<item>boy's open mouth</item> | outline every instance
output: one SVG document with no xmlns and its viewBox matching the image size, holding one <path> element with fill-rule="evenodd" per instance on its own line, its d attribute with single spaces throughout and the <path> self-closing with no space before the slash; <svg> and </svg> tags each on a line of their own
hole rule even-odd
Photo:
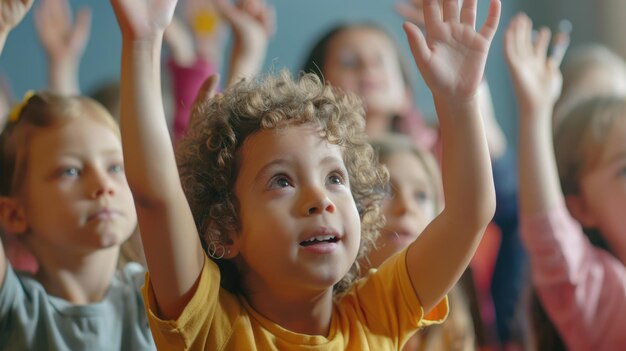
<svg viewBox="0 0 626 351">
<path fill-rule="evenodd" d="M 332 235 L 320 235 L 311 238 L 307 240 L 301 242 L 300 245 L 304 247 L 324 242 L 325 243 L 334 243 L 338 241 L 337 237 Z"/>
</svg>

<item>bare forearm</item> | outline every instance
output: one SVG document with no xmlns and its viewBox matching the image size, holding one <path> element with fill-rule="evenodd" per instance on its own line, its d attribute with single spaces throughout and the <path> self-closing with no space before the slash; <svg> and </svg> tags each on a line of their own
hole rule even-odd
<svg viewBox="0 0 626 351">
<path fill-rule="evenodd" d="M 519 186 L 520 210 L 522 214 L 530 215 L 544 212 L 554 207 L 558 202 L 562 201 L 562 197 L 554 153 L 551 120 L 551 112 L 546 108 L 544 111 L 521 111 L 519 117 L 520 121 L 519 132 Z"/>
<path fill-rule="evenodd" d="M 176 319 L 193 293 L 193 288 L 200 273 L 204 258 L 193 219 L 180 183 L 173 151 L 165 119 L 160 88 L 160 38 L 152 42 L 132 42 L 124 41 L 122 55 L 121 110 L 121 126 L 127 178 L 137 206 L 139 223 L 147 262 L 161 314 L 170 319 Z"/>
<path fill-rule="evenodd" d="M 167 196 L 170 185 L 179 185 L 178 175 L 172 146 L 164 114 L 160 86 L 160 52 L 161 46 L 160 39 L 153 42 L 138 42 L 124 41 L 122 55 L 121 100 L 120 104 L 121 126 L 127 177 L 136 200 L 148 203 Z"/>
<path fill-rule="evenodd" d="M 263 65 L 266 53 L 265 49 L 261 50 L 257 50 L 257 52 L 249 53 L 244 53 L 242 49 L 235 46 L 233 49 L 231 62 L 228 75 L 228 86 L 231 86 L 241 79 L 244 78 L 250 78 L 255 76 L 260 73 L 262 65 Z"/>
<path fill-rule="evenodd" d="M 484 125 L 481 118 L 477 100 L 472 100 L 462 103 L 451 102 L 435 98 L 435 106 L 439 117 L 441 131 L 443 152 L 442 157 L 442 174 L 445 202 L 445 211 L 465 226 L 476 228 L 483 228 L 491 219 L 495 210 L 495 193 L 492 176 L 489 152 L 485 136 Z"/>
<path fill-rule="evenodd" d="M 442 174 L 445 199 L 445 208 L 425 230 L 411 247 L 407 255 L 407 263 L 415 289 L 425 310 L 430 309 L 453 287 L 471 260 L 487 225 L 493 216 L 495 209 L 495 196 L 488 149 L 479 110 L 475 101 L 464 104 L 434 99 L 442 131 L 443 152 L 442 161 Z M 436 270 L 430 264 L 436 262 Z M 446 260 L 440 259 L 444 252 Z"/>
<path fill-rule="evenodd" d="M 79 66 L 77 62 L 73 60 L 57 60 L 49 58 L 49 86 L 50 90 L 63 95 L 76 95 L 80 94 L 80 90 L 79 86 L 78 77 Z"/>
</svg>

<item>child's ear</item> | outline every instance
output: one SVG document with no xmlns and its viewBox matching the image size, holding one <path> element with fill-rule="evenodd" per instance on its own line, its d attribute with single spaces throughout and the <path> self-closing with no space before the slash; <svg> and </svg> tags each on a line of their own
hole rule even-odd
<svg viewBox="0 0 626 351">
<path fill-rule="evenodd" d="M 585 200 L 579 195 L 566 195 L 565 198 L 566 205 L 573 218 L 577 220 L 584 228 L 594 228 L 598 225 L 594 214 L 589 209 L 587 205 Z"/>
<path fill-rule="evenodd" d="M 17 200 L 9 197 L 0 197 L 0 224 L 7 234 L 23 234 L 28 228 L 26 217 L 23 207 L 19 204 Z"/>
<path fill-rule="evenodd" d="M 239 245 L 240 241 L 236 239 L 238 239 L 238 235 L 239 234 L 235 233 L 234 234 L 230 234 L 228 235 L 229 239 L 224 242 L 223 244 L 225 248 L 225 254 L 224 258 L 226 259 L 230 259 L 234 258 L 239 255 Z"/>
</svg>

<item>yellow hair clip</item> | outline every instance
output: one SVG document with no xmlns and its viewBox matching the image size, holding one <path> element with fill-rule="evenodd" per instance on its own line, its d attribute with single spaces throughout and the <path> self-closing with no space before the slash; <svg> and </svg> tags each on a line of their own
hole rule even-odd
<svg viewBox="0 0 626 351">
<path fill-rule="evenodd" d="M 8 120 L 11 122 L 17 122 L 20 117 L 22 111 L 28 102 L 30 98 L 34 95 L 34 91 L 30 90 L 25 93 L 23 98 L 22 101 L 14 105 L 10 112 Z"/>
</svg>

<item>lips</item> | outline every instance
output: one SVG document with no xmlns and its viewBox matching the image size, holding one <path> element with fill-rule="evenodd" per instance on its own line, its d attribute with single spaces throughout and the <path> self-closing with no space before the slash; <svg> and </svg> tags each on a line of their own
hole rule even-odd
<svg viewBox="0 0 626 351">
<path fill-rule="evenodd" d="M 311 246 L 338 242 L 341 239 L 339 233 L 335 230 L 328 228 L 320 228 L 312 232 L 307 234 L 305 239 L 301 241 L 299 245 L 303 247 L 307 247 Z"/>
<path fill-rule="evenodd" d="M 107 221 L 105 220 L 110 220 L 115 216 L 119 215 L 120 213 L 119 211 L 113 210 L 109 208 L 104 208 L 93 213 L 88 216 L 88 221 L 96 220 Z"/>
</svg>

